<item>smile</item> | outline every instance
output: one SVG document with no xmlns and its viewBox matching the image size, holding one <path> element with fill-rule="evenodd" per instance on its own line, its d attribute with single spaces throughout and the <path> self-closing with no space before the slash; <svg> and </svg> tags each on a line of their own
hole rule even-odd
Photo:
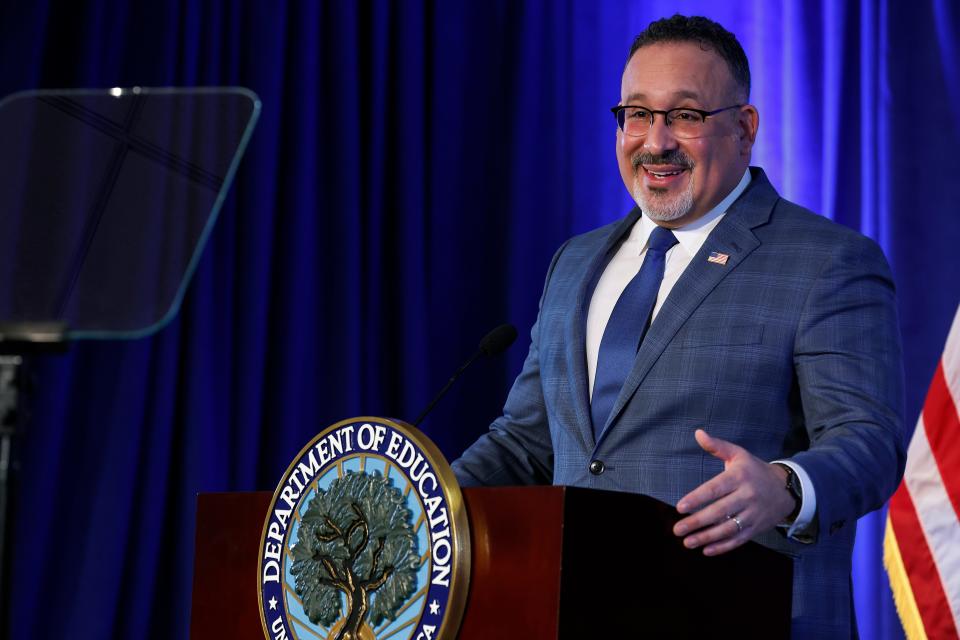
<svg viewBox="0 0 960 640">
<path fill-rule="evenodd" d="M 684 170 L 679 170 L 668 172 L 659 172 L 650 170 L 646 170 L 651 174 L 657 177 L 664 177 L 678 175 Z"/>
<path fill-rule="evenodd" d="M 688 167 L 676 165 L 641 165 L 644 171 L 645 179 L 648 185 L 652 187 L 667 187 L 676 183 L 682 179 L 682 175 L 688 171 Z"/>
</svg>

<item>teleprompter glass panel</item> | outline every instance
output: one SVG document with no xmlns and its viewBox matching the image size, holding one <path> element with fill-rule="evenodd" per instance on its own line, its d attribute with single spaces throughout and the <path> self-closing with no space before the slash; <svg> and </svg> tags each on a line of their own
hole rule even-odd
<svg viewBox="0 0 960 640">
<path fill-rule="evenodd" d="M 69 339 L 142 337 L 160 329 L 175 315 L 258 117 L 260 104 L 255 94 L 243 88 L 134 89 L 38 91 L 15 94 L 0 102 L 0 216 L 0 323 L 64 323 Z"/>
</svg>

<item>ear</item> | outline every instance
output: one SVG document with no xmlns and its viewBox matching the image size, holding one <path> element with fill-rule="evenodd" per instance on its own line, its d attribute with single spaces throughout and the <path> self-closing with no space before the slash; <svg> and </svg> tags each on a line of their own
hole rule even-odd
<svg viewBox="0 0 960 640">
<path fill-rule="evenodd" d="M 745 156 L 749 157 L 753 145 L 756 139 L 759 126 L 759 113 L 755 106 L 751 104 L 746 104 L 738 110 L 737 119 L 737 136 L 739 141 L 741 154 Z"/>
</svg>

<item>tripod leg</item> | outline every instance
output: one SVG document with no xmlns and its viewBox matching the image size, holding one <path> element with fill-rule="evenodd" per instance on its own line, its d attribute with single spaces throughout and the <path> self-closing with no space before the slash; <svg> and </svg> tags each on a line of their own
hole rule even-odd
<svg viewBox="0 0 960 640">
<path fill-rule="evenodd" d="M 12 551 L 10 541 L 12 533 L 11 500 L 11 482 L 13 458 L 13 443 L 18 415 L 17 407 L 20 367 L 22 363 L 20 356 L 0 356 L 0 640 L 6 640 L 11 636 L 9 627 L 11 600 L 10 582 Z"/>
</svg>

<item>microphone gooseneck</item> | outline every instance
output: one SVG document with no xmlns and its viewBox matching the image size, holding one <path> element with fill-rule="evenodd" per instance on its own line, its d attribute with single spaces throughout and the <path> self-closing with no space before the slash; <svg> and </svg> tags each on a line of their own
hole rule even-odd
<svg viewBox="0 0 960 640">
<path fill-rule="evenodd" d="M 508 348 L 515 340 L 517 336 L 517 329 L 511 324 L 507 323 L 499 326 L 488 333 L 480 342 L 477 350 L 451 377 L 446 384 L 421 413 L 413 424 L 415 427 L 419 425 L 462 373 L 468 367 L 481 355 L 490 357 L 500 354 Z"/>
</svg>

